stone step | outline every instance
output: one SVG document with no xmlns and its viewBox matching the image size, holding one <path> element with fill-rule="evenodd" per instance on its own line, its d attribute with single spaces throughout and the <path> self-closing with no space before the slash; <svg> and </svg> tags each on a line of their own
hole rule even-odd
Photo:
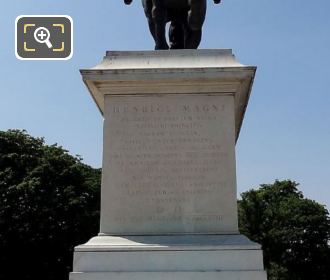
<svg viewBox="0 0 330 280">
<path fill-rule="evenodd" d="M 266 271 L 202 271 L 200 272 L 101 272 L 79 273 L 70 273 L 70 280 L 91 280 L 89 279 L 98 280 L 202 280 L 200 279 L 207 280 L 267 280 Z"/>
<path fill-rule="evenodd" d="M 74 252 L 74 262 L 73 271 L 87 272 L 90 271 L 124 271 L 128 272 L 133 271 L 193 271 L 216 270 L 263 270 L 263 258 L 261 250 L 212 250 L 172 251 L 117 251 L 107 252 L 103 251 L 97 252 Z"/>
</svg>

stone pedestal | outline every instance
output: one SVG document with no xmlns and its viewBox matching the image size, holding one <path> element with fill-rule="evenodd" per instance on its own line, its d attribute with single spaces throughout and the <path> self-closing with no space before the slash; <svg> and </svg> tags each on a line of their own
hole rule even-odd
<svg viewBox="0 0 330 280">
<path fill-rule="evenodd" d="M 93 69 L 81 71 L 83 78 L 104 118 L 104 144 L 102 177 L 100 234 L 85 244 L 75 248 L 73 271 L 70 276 L 71 280 L 190 279 L 265 280 L 261 247 L 238 233 L 235 162 L 235 147 L 249 97 L 256 68 L 242 65 L 236 61 L 230 50 L 181 50 L 176 51 L 124 52 L 108 52 L 102 63 Z"/>
</svg>

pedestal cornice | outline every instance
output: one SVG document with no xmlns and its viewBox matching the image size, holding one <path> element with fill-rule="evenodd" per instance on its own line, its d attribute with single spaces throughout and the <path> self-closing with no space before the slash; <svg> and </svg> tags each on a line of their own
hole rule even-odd
<svg viewBox="0 0 330 280">
<path fill-rule="evenodd" d="M 251 90 L 256 70 L 255 66 L 245 66 L 237 62 L 231 50 L 177 50 L 173 51 L 140 51 L 124 52 L 108 51 L 102 62 L 93 68 L 80 70 L 83 79 L 100 111 L 103 116 L 104 110 L 104 95 L 111 95 L 116 96 L 121 95 L 148 95 L 191 94 L 198 95 L 202 94 L 215 95 L 233 95 L 235 99 L 235 121 L 236 141 L 238 138 Z"/>
</svg>

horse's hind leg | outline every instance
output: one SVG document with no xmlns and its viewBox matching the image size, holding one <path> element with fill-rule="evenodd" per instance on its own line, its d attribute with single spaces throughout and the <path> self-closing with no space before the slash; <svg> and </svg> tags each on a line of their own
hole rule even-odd
<svg viewBox="0 0 330 280">
<path fill-rule="evenodd" d="M 191 5 L 190 10 L 188 14 L 188 22 L 186 27 L 185 46 L 186 49 L 197 49 L 201 41 L 202 35 L 202 27 L 205 19 L 206 11 L 206 0 L 191 0 Z"/>
<path fill-rule="evenodd" d="M 170 47 L 172 49 L 184 49 L 184 27 L 182 22 L 178 20 L 173 20 L 171 23 L 169 31 L 169 35 Z"/>
<path fill-rule="evenodd" d="M 142 2 L 146 18 L 147 18 L 149 29 L 151 34 L 154 39 L 155 40 L 156 40 L 155 35 L 155 25 L 152 16 L 152 10 L 153 4 L 151 0 L 143 0 Z"/>
<path fill-rule="evenodd" d="M 155 41 L 156 44 L 155 49 L 158 50 L 162 50 L 169 49 L 169 47 L 166 40 L 166 24 L 167 18 L 166 9 L 163 4 L 164 1 L 158 0 L 153 0 L 152 14 L 152 18 L 154 23 Z"/>
<path fill-rule="evenodd" d="M 186 33 L 186 37 L 184 47 L 186 49 L 197 49 L 200 44 L 202 36 L 202 30 L 193 30 L 189 29 Z"/>
</svg>

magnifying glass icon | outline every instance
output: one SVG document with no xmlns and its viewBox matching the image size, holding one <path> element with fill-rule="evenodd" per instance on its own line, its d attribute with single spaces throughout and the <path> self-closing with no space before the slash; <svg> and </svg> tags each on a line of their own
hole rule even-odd
<svg viewBox="0 0 330 280">
<path fill-rule="evenodd" d="M 45 43 L 50 50 L 53 46 L 49 39 L 50 39 L 50 32 L 47 28 L 43 27 L 40 27 L 36 29 L 34 33 L 34 39 L 39 43 Z"/>
</svg>

